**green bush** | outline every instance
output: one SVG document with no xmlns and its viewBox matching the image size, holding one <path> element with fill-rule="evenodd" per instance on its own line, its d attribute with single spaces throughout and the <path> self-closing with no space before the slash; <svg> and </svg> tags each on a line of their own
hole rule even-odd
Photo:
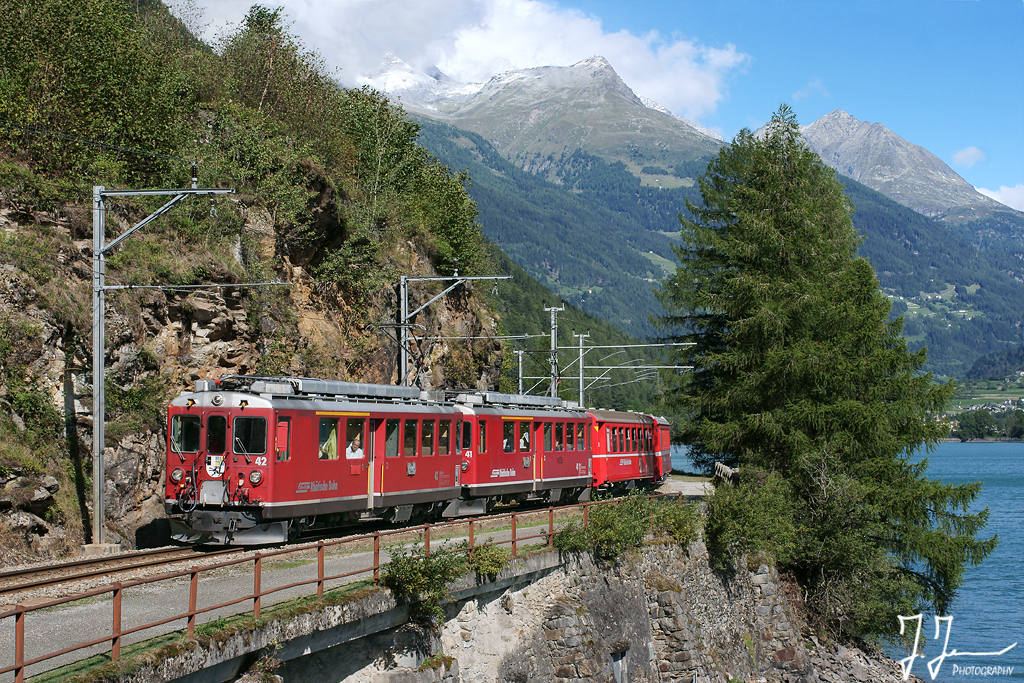
<svg viewBox="0 0 1024 683">
<path fill-rule="evenodd" d="M 392 554 L 391 561 L 383 569 L 381 579 L 383 585 L 391 591 L 397 600 L 411 600 L 418 597 L 418 602 L 412 603 L 411 616 L 416 620 L 428 624 L 445 619 L 441 605 L 448 597 L 448 585 L 466 573 L 468 569 L 467 544 L 462 543 L 454 546 L 445 545 L 427 556 L 420 546 L 409 546 L 397 550 Z"/>
<path fill-rule="evenodd" d="M 652 501 L 653 525 L 654 531 L 666 533 L 672 537 L 675 542 L 685 546 L 697 539 L 700 519 L 698 508 L 696 503 L 681 504 L 672 498 L 660 498 Z"/>
<path fill-rule="evenodd" d="M 724 567 L 729 561 L 729 556 L 734 550 L 764 554 L 784 564 L 794 558 L 797 547 L 796 503 L 789 483 L 778 473 L 769 473 L 745 466 L 740 484 L 719 486 L 707 500 L 707 515 L 705 523 L 705 537 L 710 554 L 717 566 Z"/>
<path fill-rule="evenodd" d="M 469 568 L 473 570 L 479 575 L 494 577 L 507 567 L 511 560 L 511 551 L 507 548 L 492 545 L 483 545 L 474 549 L 472 557 L 469 563 Z M 494 539 L 488 538 L 486 543 L 491 544 Z"/>
<path fill-rule="evenodd" d="M 639 546 L 651 528 L 651 502 L 645 493 L 635 490 L 618 501 L 590 507 L 587 533 L 596 555 L 602 559 L 614 560 L 631 548 Z"/>
<path fill-rule="evenodd" d="M 586 529 L 580 524 L 578 525 L 576 521 L 572 520 L 561 529 L 555 536 L 553 540 L 553 546 L 562 553 L 581 553 L 591 548 Z"/>
</svg>

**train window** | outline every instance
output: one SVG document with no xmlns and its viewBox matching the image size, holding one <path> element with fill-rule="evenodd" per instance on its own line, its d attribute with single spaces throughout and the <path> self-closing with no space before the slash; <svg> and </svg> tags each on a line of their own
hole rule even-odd
<svg viewBox="0 0 1024 683">
<path fill-rule="evenodd" d="M 421 455 L 426 456 L 430 456 L 434 455 L 434 440 L 435 420 L 424 420 L 422 424 L 421 449 Z"/>
<path fill-rule="evenodd" d="M 438 438 L 438 455 L 450 455 L 450 427 L 451 423 L 448 419 L 439 421 Z"/>
<path fill-rule="evenodd" d="M 544 432 L 544 451 L 548 452 L 552 451 L 552 423 L 546 421 L 543 428 Z"/>
<path fill-rule="evenodd" d="M 214 415 L 209 418 L 207 428 L 207 452 L 211 454 L 219 454 L 224 452 L 226 447 L 226 440 L 227 420 L 225 416 L 221 415 Z"/>
<path fill-rule="evenodd" d="M 624 452 L 633 452 L 634 436 L 635 436 L 633 428 L 625 428 L 625 436 L 624 434 L 625 441 L 625 445 Z"/>
<path fill-rule="evenodd" d="M 276 441 L 276 461 L 286 461 L 290 460 L 290 443 L 289 439 L 290 433 L 290 417 L 279 417 L 277 422 Z"/>
<path fill-rule="evenodd" d="M 364 445 L 364 431 L 365 419 L 360 419 L 348 418 L 346 426 L 346 442 L 347 446 L 345 452 L 346 459 L 362 459 L 364 456 L 363 443 Z"/>
<path fill-rule="evenodd" d="M 520 432 L 519 447 L 520 452 L 530 452 L 531 449 L 530 444 L 530 422 L 520 422 L 519 425 Z"/>
<path fill-rule="evenodd" d="M 325 418 L 321 417 L 319 421 L 319 459 L 324 460 L 333 460 L 338 458 L 338 418 Z"/>
<path fill-rule="evenodd" d="M 399 432 L 400 420 L 396 419 L 387 419 L 385 427 L 385 453 L 386 457 L 397 457 L 399 454 Z"/>
<path fill-rule="evenodd" d="M 573 423 L 567 423 L 566 428 L 566 450 L 569 451 L 576 450 L 575 440 L 574 435 L 575 435 Z"/>
<path fill-rule="evenodd" d="M 458 424 L 461 432 L 461 446 L 462 450 L 470 450 L 472 447 L 472 422 L 460 420 Z"/>
<path fill-rule="evenodd" d="M 586 441 L 586 447 L 588 450 L 591 449 L 591 430 L 587 429 L 585 429 Z M 581 425 L 581 429 L 585 426 Z"/>
<path fill-rule="evenodd" d="M 613 453 L 617 452 L 617 439 L 615 433 L 617 428 L 613 427 L 607 427 L 606 430 L 608 441 L 608 445 L 607 450 L 609 453 Z"/>
<path fill-rule="evenodd" d="M 618 446 L 619 452 L 625 452 L 625 429 L 620 427 L 617 431 L 618 431 Z"/>
<path fill-rule="evenodd" d="M 200 437 L 201 419 L 194 415 L 177 415 L 172 418 L 171 431 L 171 450 L 176 453 L 195 453 L 199 451 L 201 443 Z"/>
<path fill-rule="evenodd" d="M 584 443 L 585 423 L 577 423 L 576 428 L 578 449 L 583 450 L 584 448 Z"/>
<path fill-rule="evenodd" d="M 560 451 L 564 450 L 564 423 L 559 422 L 555 424 L 555 450 Z"/>
<path fill-rule="evenodd" d="M 236 417 L 233 422 L 233 449 L 236 454 L 266 454 L 267 432 L 267 420 L 262 417 Z"/>
<path fill-rule="evenodd" d="M 479 423 L 479 428 L 478 451 L 480 454 L 487 452 L 486 433 L 486 421 L 481 419 Z"/>
<path fill-rule="evenodd" d="M 408 457 L 414 457 L 416 454 L 417 428 L 417 420 L 405 420 L 404 429 L 404 433 L 403 454 Z"/>
<path fill-rule="evenodd" d="M 515 423 L 511 421 L 503 421 L 503 451 L 509 453 L 514 452 L 515 448 Z"/>
</svg>

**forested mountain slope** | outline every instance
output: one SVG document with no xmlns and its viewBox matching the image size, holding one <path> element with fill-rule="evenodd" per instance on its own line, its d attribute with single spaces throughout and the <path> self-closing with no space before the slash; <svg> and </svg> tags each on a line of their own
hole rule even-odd
<svg viewBox="0 0 1024 683">
<path fill-rule="evenodd" d="M 652 290 L 675 263 L 671 245 L 678 240 L 679 214 L 684 213 L 686 200 L 700 201 L 696 187 L 657 188 L 645 185 L 624 166 L 580 151 L 545 158 L 536 175 L 523 172 L 478 135 L 422 119 L 421 142 L 452 168 L 468 170 L 484 233 L 524 269 L 572 303 L 642 337 L 655 334 L 648 318 L 663 314 Z M 1019 293 L 1024 272 L 1023 252 L 1009 237 L 989 239 L 990 248 L 982 248 L 972 237 L 975 232 L 927 218 L 848 178 L 840 177 L 855 206 L 854 225 L 866 237 L 860 251 L 874 265 L 883 288 L 894 300 L 894 314 L 907 316 L 906 333 L 912 347 L 929 346 L 928 368 L 941 375 L 962 377 L 979 356 L 1021 342 L 1024 307 Z M 994 234 L 1013 230 L 991 217 Z M 698 169 L 680 168 L 676 177 L 699 173 Z"/>
<path fill-rule="evenodd" d="M 580 154 L 559 160 L 558 169 L 576 173 L 569 180 L 574 184 L 558 186 L 539 176 L 523 171 L 505 159 L 478 135 L 421 119 L 420 142 L 452 168 L 469 170 L 470 194 L 476 202 L 483 233 L 531 275 L 574 306 L 602 318 L 641 338 L 656 333 L 648 318 L 661 312 L 652 291 L 673 258 L 670 232 L 678 232 L 677 214 L 685 206 L 684 193 L 651 196 L 663 202 L 659 223 L 636 200 L 637 188 L 629 185 L 632 176 L 620 168 L 611 168 L 597 157 L 590 157 L 586 170 L 571 163 L 584 157 Z"/>
</svg>

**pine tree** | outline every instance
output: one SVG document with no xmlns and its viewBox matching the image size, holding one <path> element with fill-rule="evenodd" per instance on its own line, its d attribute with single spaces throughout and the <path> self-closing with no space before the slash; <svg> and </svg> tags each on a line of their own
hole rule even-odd
<svg viewBox="0 0 1024 683">
<path fill-rule="evenodd" d="M 688 416 L 684 431 L 698 466 L 708 469 L 715 460 L 741 466 L 743 491 L 716 493 L 710 507 L 709 545 L 725 553 L 731 546 L 768 552 L 796 572 L 821 623 L 842 634 L 861 636 L 890 632 L 897 626 L 896 613 L 912 614 L 925 603 L 946 611 L 960 584 L 965 564 L 981 562 L 996 542 L 976 540 L 988 513 L 966 514 L 979 485 L 953 487 L 925 479 L 926 461 L 918 461 L 918 448 L 931 448 L 941 435 L 939 424 L 928 416 L 944 408 L 956 389 L 919 372 L 927 352 L 908 353 L 900 319 L 889 322 L 890 305 L 868 261 L 855 256 L 860 240 L 850 218 L 853 208 L 831 171 L 802 141 L 794 114 L 783 104 L 762 136 L 744 130 L 713 160 L 699 182 L 704 205 L 687 204 L 694 220 L 682 219 L 683 246 L 676 251 L 681 265 L 664 283 L 660 298 L 670 314 L 659 321 L 675 340 L 692 342 L 682 361 L 694 368 L 668 396 Z M 763 511 L 772 509 L 771 532 Z"/>
</svg>

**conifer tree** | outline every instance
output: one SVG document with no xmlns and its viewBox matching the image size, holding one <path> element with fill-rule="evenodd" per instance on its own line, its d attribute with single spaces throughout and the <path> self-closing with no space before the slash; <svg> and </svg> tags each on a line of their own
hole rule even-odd
<svg viewBox="0 0 1024 683">
<path fill-rule="evenodd" d="M 687 204 L 694 220 L 681 219 L 683 244 L 676 252 L 681 264 L 659 293 L 669 315 L 659 321 L 673 339 L 692 342 L 681 360 L 694 368 L 668 396 L 688 416 L 684 431 L 698 465 L 706 469 L 717 460 L 741 467 L 740 489 L 717 492 L 709 504 L 708 545 L 724 554 L 734 548 L 767 552 L 796 573 L 821 624 L 845 635 L 868 636 L 898 631 L 897 613 L 912 614 L 927 604 L 942 612 L 948 609 L 967 563 L 978 563 L 994 548 L 995 540 L 977 540 L 988 514 L 966 512 L 980 486 L 948 486 L 925 478 L 919 448 L 930 449 L 941 435 L 940 425 L 928 417 L 946 406 L 955 389 L 919 372 L 927 352 L 908 353 L 900 319 L 889 322 L 890 306 L 868 261 L 855 256 L 860 240 L 850 218 L 853 208 L 831 170 L 803 143 L 793 112 L 783 104 L 761 136 L 744 129 L 712 162 L 699 181 L 704 205 Z"/>
</svg>

